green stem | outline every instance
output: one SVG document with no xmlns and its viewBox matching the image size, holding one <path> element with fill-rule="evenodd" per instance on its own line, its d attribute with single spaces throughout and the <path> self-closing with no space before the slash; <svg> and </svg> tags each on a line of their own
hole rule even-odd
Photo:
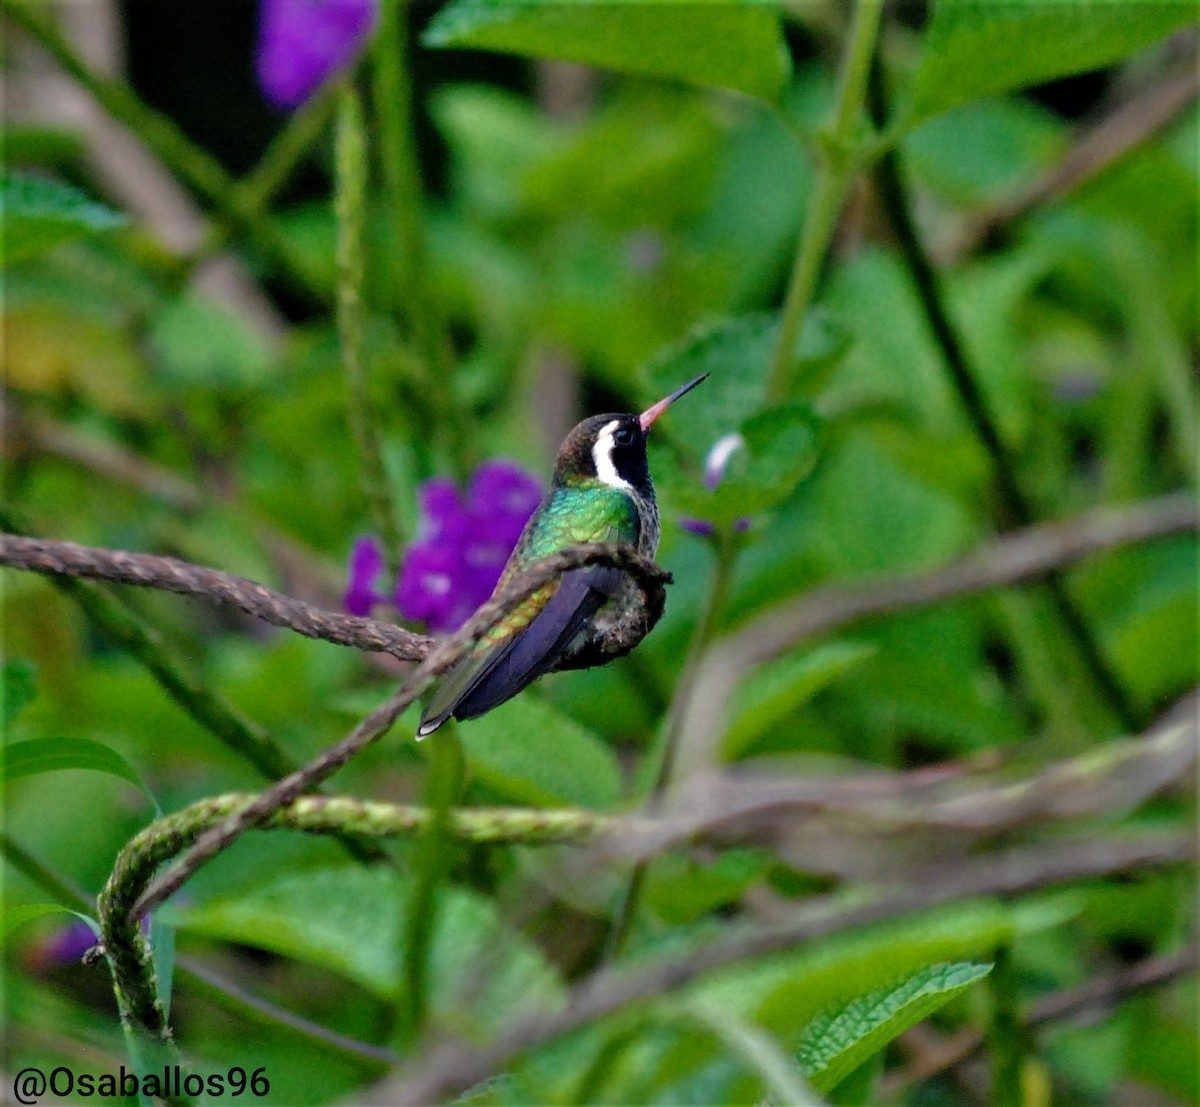
<svg viewBox="0 0 1200 1107">
<path fill-rule="evenodd" d="M 424 1022 L 428 1003 L 428 977 L 429 953 L 437 919 L 439 887 L 449 872 L 452 854 L 452 807 L 460 795 L 465 777 L 465 760 L 461 745 L 452 727 L 445 727 L 433 734 L 428 741 L 430 756 L 425 794 L 429 819 L 423 831 L 416 857 L 418 877 L 406 919 L 403 956 L 405 983 L 401 1012 L 402 1038 L 408 1042 L 414 1041 Z"/>
<path fill-rule="evenodd" d="M 988 986 L 991 999 L 991 1012 L 988 1032 L 991 1066 L 991 1102 L 1009 1107 L 1022 1107 L 1024 1100 L 1021 1077 L 1023 1062 L 1023 1037 L 1017 1002 L 1015 973 L 1011 950 L 1007 945 L 996 949 L 994 967 L 988 978 Z"/>
<path fill-rule="evenodd" d="M 667 716 L 659 763 L 651 789 L 650 803 L 657 803 L 669 787 L 681 742 L 684 707 L 691 695 L 702 657 L 714 636 L 731 589 L 736 557 L 736 535 L 732 528 L 721 528 L 715 536 L 715 560 L 708 593 L 688 647 L 685 663 Z M 627 888 L 617 911 L 606 945 L 605 958 L 611 960 L 619 956 L 630 934 L 649 867 L 649 860 L 641 860 L 634 865 Z"/>
<path fill-rule="evenodd" d="M 378 151 L 381 163 L 385 199 L 394 241 L 392 256 L 398 305 L 406 328 L 420 356 L 423 381 L 446 455 L 460 477 L 468 471 L 474 450 L 462 434 L 463 423 L 456 416 L 450 356 L 439 306 L 431 287 L 428 250 L 422 227 L 422 184 L 413 123 L 413 94 L 410 52 L 408 46 L 408 0 L 383 0 L 372 54 L 373 100 L 379 131 Z"/>
<path fill-rule="evenodd" d="M 364 497 L 392 574 L 399 570 L 402 546 L 401 530 L 385 472 L 379 438 L 371 406 L 363 346 L 365 322 L 363 296 L 365 273 L 364 238 L 367 163 L 366 134 L 361 104 L 355 87 L 348 84 L 339 92 L 336 151 L 337 268 L 338 272 L 337 322 L 347 385 L 349 421 L 359 450 Z"/>
<path fill-rule="evenodd" d="M 45 11 L 45 6 L 28 0 L 0 0 L 0 10 L 44 48 L 96 101 L 112 118 L 125 126 L 180 179 L 192 187 L 250 239 L 263 254 L 294 278 L 304 291 L 313 296 L 319 294 L 303 265 L 299 264 L 288 243 L 271 221 L 263 219 L 257 205 L 247 204 L 245 195 L 216 159 L 188 139 L 170 118 L 146 105 L 124 80 L 96 73 L 81 59 Z"/>
<path fill-rule="evenodd" d="M 864 148 L 859 136 L 869 72 L 884 0 L 858 0 L 845 45 L 830 125 L 820 134 L 812 189 L 781 316 L 779 335 L 768 380 L 768 399 L 777 403 L 789 395 L 795 361 L 795 348 L 804 316 L 813 297 L 817 279 L 849 188 L 862 167 Z"/>
</svg>

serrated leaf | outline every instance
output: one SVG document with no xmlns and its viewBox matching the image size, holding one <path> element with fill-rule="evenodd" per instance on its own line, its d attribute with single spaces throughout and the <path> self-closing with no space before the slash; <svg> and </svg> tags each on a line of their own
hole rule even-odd
<svg viewBox="0 0 1200 1107">
<path fill-rule="evenodd" d="M 526 696 L 511 700 L 459 730 L 459 735 L 471 775 L 507 800 L 541 806 L 579 806 L 597 809 L 611 808 L 620 797 L 620 771 L 615 755 L 595 734 L 547 704 Z"/>
<path fill-rule="evenodd" d="M 773 6 L 751 0 L 572 0 L 452 0 L 431 20 L 421 40 L 428 47 L 484 49 L 541 58 L 554 58 L 620 71 L 736 90 L 774 103 L 790 73 L 790 58 L 783 37 L 778 13 Z"/>
<path fill-rule="evenodd" d="M 821 1011 L 849 1001 L 930 964 L 984 956 L 1014 935 L 1012 912 L 1000 904 L 987 901 L 972 901 L 929 910 L 918 916 L 881 924 L 856 934 L 839 935 L 804 950 L 721 974 L 701 986 L 700 991 L 717 1002 L 729 1004 L 786 1041 L 798 1045 L 809 1023 Z"/>
<path fill-rule="evenodd" d="M 922 59 L 915 78 L 912 105 L 904 121 L 910 126 L 959 104 L 1109 65 L 1196 21 L 1195 5 L 1187 3 L 1164 3 L 1160 0 L 1125 0 L 1119 3 L 1096 3 L 1091 0 L 989 0 L 942 0 L 933 7 L 932 19 L 924 35 Z"/>
<path fill-rule="evenodd" d="M 764 734 L 780 725 L 814 695 L 840 675 L 876 652 L 875 644 L 835 641 L 806 652 L 789 654 L 754 669 L 738 688 L 731 706 L 732 722 L 722 741 L 722 756 L 728 760 L 734 760 L 743 754 Z"/>
<path fill-rule="evenodd" d="M 0 724 L 7 728 L 27 705 L 35 699 L 37 694 L 37 669 L 32 663 L 23 658 L 14 657 L 5 661 L 0 673 L 0 694 L 2 698 L 0 705 Z"/>
<path fill-rule="evenodd" d="M 285 873 L 263 881 L 240 894 L 224 896 L 171 914 L 171 919 L 182 932 L 242 943 L 323 967 L 358 983 L 381 998 L 394 999 L 404 975 L 400 933 L 417 880 L 413 875 L 383 868 L 336 867 Z M 478 894 L 453 886 L 442 890 L 430 948 L 431 1009 L 435 1018 L 494 1032 L 527 1008 L 555 1002 L 562 987 L 552 969 L 529 942 L 500 923 L 492 903 Z"/>
<path fill-rule="evenodd" d="M 157 811 L 158 806 L 150 790 L 136 771 L 123 756 L 104 744 L 88 739 L 64 738 L 39 738 L 10 744 L 4 748 L 2 770 L 0 779 L 7 783 L 20 778 L 55 771 L 78 769 L 103 772 L 126 781 L 138 787 L 150 800 Z"/>
<path fill-rule="evenodd" d="M 818 1091 L 827 1092 L 886 1044 L 948 1002 L 991 971 L 992 963 L 959 962 L 934 964 L 920 970 L 902 982 L 877 989 L 840 1007 L 821 1013 L 808 1026 L 798 1052 L 800 1068 Z"/>
<path fill-rule="evenodd" d="M 79 190 L 57 181 L 24 175 L 15 175 L 0 181 L 0 217 L 4 232 L 0 239 L 0 265 L 6 266 L 12 262 L 35 256 L 63 243 L 124 226 L 129 222 L 126 216 L 92 200 Z"/>
</svg>

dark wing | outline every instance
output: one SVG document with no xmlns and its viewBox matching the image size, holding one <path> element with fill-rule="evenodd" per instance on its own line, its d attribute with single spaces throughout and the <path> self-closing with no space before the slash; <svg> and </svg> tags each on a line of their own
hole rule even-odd
<svg viewBox="0 0 1200 1107">
<path fill-rule="evenodd" d="M 422 738 L 443 724 L 452 715 L 460 720 L 478 717 L 515 695 L 539 677 L 552 669 L 559 656 L 620 586 L 622 574 L 619 570 L 604 566 L 595 566 L 566 572 L 553 595 L 529 624 L 488 655 L 469 657 L 449 674 L 429 704 L 417 733 Z"/>
</svg>

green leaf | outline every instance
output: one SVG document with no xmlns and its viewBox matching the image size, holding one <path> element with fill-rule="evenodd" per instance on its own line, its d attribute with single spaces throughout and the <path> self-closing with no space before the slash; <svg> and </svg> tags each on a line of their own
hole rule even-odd
<svg viewBox="0 0 1200 1107">
<path fill-rule="evenodd" d="M 734 902 L 753 884 L 762 879 L 773 863 L 773 856 L 761 848 L 724 849 L 714 861 L 706 862 L 693 857 L 672 853 L 657 858 L 647 875 L 645 893 L 646 904 L 665 922 L 674 925 L 692 922 L 717 907 Z"/>
<path fill-rule="evenodd" d="M 117 752 L 104 744 L 88 739 L 62 738 L 41 738 L 14 743 L 4 748 L 4 758 L 0 779 L 7 783 L 20 778 L 54 771 L 81 769 L 103 772 L 120 778 L 136 786 L 144 792 L 157 811 L 159 807 L 150 790 L 133 767 Z"/>
<path fill-rule="evenodd" d="M 751 0 L 572 0 L 452 0 L 433 18 L 421 39 L 425 46 L 493 50 L 533 57 L 559 59 L 620 71 L 737 90 L 774 103 L 790 74 L 790 59 L 783 37 L 778 13 L 773 6 Z"/>
<path fill-rule="evenodd" d="M 595 734 L 547 704 L 526 696 L 511 700 L 458 731 L 470 772 L 475 779 L 508 800 L 540 806 L 580 806 L 598 809 L 611 808 L 620 798 L 620 771 L 615 755 Z"/>
<path fill-rule="evenodd" d="M 0 240 L 0 265 L 6 266 L 15 261 L 35 256 L 63 243 L 123 226 L 128 223 L 127 217 L 92 200 L 78 190 L 60 182 L 31 176 L 15 175 L 0 181 L 0 212 L 4 233 Z"/>
<path fill-rule="evenodd" d="M 700 993 L 752 1018 L 785 1041 L 799 1044 L 810 1022 L 823 1010 L 845 1003 L 932 963 L 984 956 L 1014 935 L 1013 915 L 1009 909 L 991 901 L 972 901 L 929 910 L 918 916 L 881 924 L 858 933 L 832 937 L 809 948 L 719 974 L 700 986 Z"/>
<path fill-rule="evenodd" d="M 877 989 L 840 1007 L 820 1013 L 808 1026 L 798 1052 L 798 1060 L 804 1073 L 818 1091 L 827 1092 L 889 1042 L 948 1002 L 991 971 L 991 963 L 960 962 L 934 964 L 920 970 L 901 983 Z"/>
<path fill-rule="evenodd" d="M 33 903 L 20 905 L 6 909 L 0 922 L 0 946 L 7 946 L 10 936 L 20 927 L 32 920 L 49 914 L 65 913 L 74 916 L 87 924 L 92 930 L 98 942 L 101 936 L 98 923 L 89 916 L 58 904 L 50 903 Z"/>
<path fill-rule="evenodd" d="M 23 658 L 14 657 L 6 660 L 0 672 L 0 723 L 7 729 L 25 707 L 37 697 L 37 670 L 35 665 Z"/>
<path fill-rule="evenodd" d="M 877 649 L 872 643 L 834 642 L 800 653 L 789 654 L 757 667 L 738 688 L 731 707 L 732 722 L 722 741 L 722 755 L 727 760 L 736 760 L 768 732 L 783 725 L 787 718 L 833 680 L 874 653 Z"/>
<path fill-rule="evenodd" d="M 1195 4 L 1153 0 L 1124 0 L 1118 3 L 1096 3 L 1091 0 L 985 0 L 942 0 L 934 6 L 932 20 L 925 34 L 922 58 L 915 78 L 912 105 L 905 121 L 909 126 L 962 103 L 1110 65 L 1196 20 Z"/>
<path fill-rule="evenodd" d="M 690 378 L 708 371 L 710 378 L 680 403 L 666 432 L 670 437 L 672 452 L 653 461 L 656 482 L 674 511 L 725 525 L 781 503 L 813 468 L 818 455 L 820 419 L 808 404 L 799 400 L 765 407 L 767 373 L 778 332 L 778 320 L 767 314 L 728 319 L 705 329 L 668 348 L 647 366 L 648 396 L 656 400 Z M 840 357 L 846 347 L 844 333 L 817 313 L 808 319 L 796 349 L 801 381 Z M 718 489 L 707 489 L 702 477 L 708 452 L 729 434 L 741 434 L 742 446 L 731 453 Z"/>
<path fill-rule="evenodd" d="M 395 999 L 402 976 L 403 958 L 400 932 L 417 879 L 411 875 L 383 868 L 336 867 L 288 873 L 262 881 L 240 894 L 226 896 L 171 914 L 180 931 L 253 946 L 326 968 L 355 982 L 384 999 Z M 556 1002 L 562 985 L 535 947 L 501 923 L 489 899 L 456 887 L 443 888 L 430 948 L 431 1011 L 440 1024 L 494 1033 L 528 1008 Z"/>
</svg>

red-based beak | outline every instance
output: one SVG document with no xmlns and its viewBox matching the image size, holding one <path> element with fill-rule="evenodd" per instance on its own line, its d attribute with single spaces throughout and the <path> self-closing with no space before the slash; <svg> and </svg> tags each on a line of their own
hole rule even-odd
<svg viewBox="0 0 1200 1107">
<path fill-rule="evenodd" d="M 695 387 L 708 377 L 710 373 L 704 373 L 685 384 L 641 413 L 639 420 L 643 433 L 648 432 L 653 424 L 676 400 Z"/>
</svg>

